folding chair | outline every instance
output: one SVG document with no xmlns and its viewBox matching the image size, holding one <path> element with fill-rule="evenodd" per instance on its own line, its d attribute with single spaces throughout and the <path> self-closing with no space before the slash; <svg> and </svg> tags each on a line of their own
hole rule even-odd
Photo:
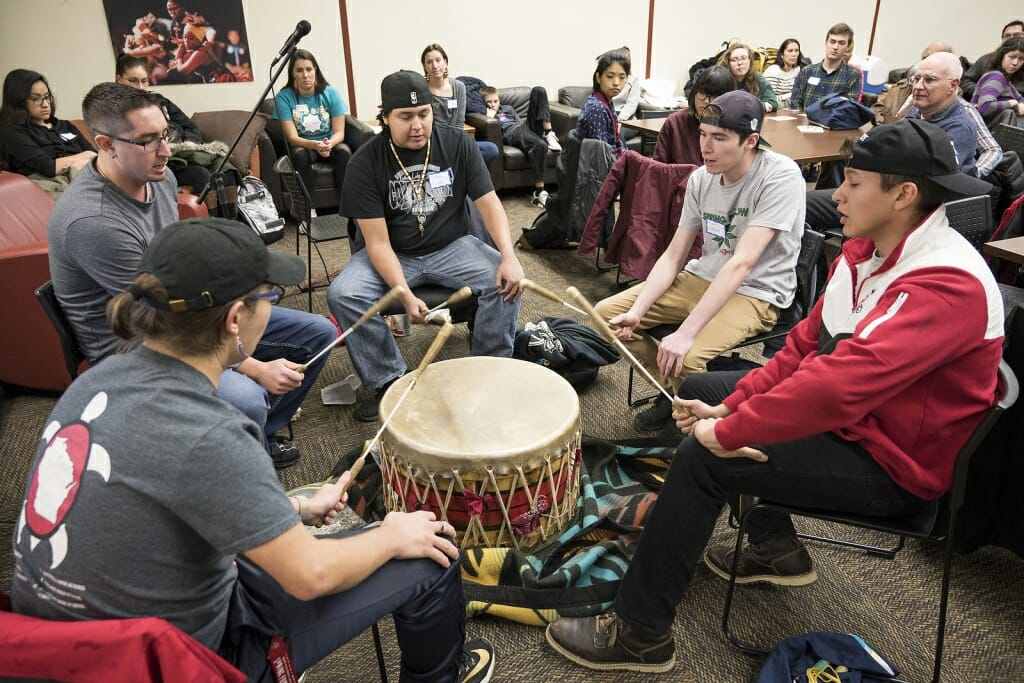
<svg viewBox="0 0 1024 683">
<path fill-rule="evenodd" d="M 48 281 L 33 292 L 53 326 L 58 336 L 63 354 L 66 368 L 72 381 L 77 378 L 81 365 L 86 362 L 86 358 L 75 336 L 72 328 L 54 291 L 52 281 Z"/>
<path fill-rule="evenodd" d="M 998 382 L 995 400 L 956 457 L 952 487 L 950 491 L 919 514 L 896 518 L 882 518 L 835 512 L 808 507 L 775 503 L 752 496 L 741 496 L 739 506 L 739 527 L 724 608 L 722 627 L 724 634 L 733 645 L 747 654 L 767 655 L 770 650 L 752 645 L 739 639 L 730 629 L 728 624 L 736 582 L 736 574 L 746 525 L 750 515 L 759 510 L 766 509 L 887 533 L 943 543 L 943 574 L 941 586 L 936 644 L 934 656 L 933 681 L 939 681 L 944 640 L 952 557 L 957 515 L 964 501 L 971 458 L 1002 414 L 1016 402 L 1019 390 L 1017 378 L 1007 363 L 1001 360 L 998 371 Z M 830 541 L 842 545 L 857 545 L 842 541 Z"/>
<path fill-rule="evenodd" d="M 823 250 L 825 235 L 805 226 L 801 247 L 796 266 L 797 286 L 793 304 L 780 313 L 776 325 L 769 331 L 747 338 L 732 348 L 725 351 L 723 355 L 751 345 L 782 339 L 810 312 L 824 288 L 827 272 L 827 265 L 824 261 Z M 637 407 L 661 394 L 651 394 L 635 399 L 633 397 L 634 379 L 634 368 L 630 366 L 627 384 L 627 402 L 630 407 Z M 644 333 L 658 340 L 678 329 L 678 324 L 666 324 L 645 330 Z"/>
<path fill-rule="evenodd" d="M 1004 123 L 999 123 L 992 135 L 1004 151 L 1015 151 L 1020 158 L 1024 161 L 1024 128 L 1019 127 Z"/>
<path fill-rule="evenodd" d="M 312 202 L 308 191 L 288 156 L 281 156 L 274 165 L 274 170 L 281 179 L 283 189 L 289 198 L 290 205 L 289 212 L 297 222 L 296 254 L 299 254 L 299 237 L 305 234 L 307 246 L 306 254 L 307 270 L 307 279 L 306 288 L 308 299 L 308 310 L 312 313 L 312 291 L 314 287 L 312 272 L 312 249 L 315 248 L 323 266 L 328 284 L 330 283 L 330 273 L 318 244 L 325 242 L 348 238 L 347 219 L 339 214 L 312 217 Z"/>
<path fill-rule="evenodd" d="M 966 238 L 980 253 L 984 244 L 990 239 L 995 229 L 991 204 L 991 198 L 988 194 L 949 202 L 945 203 L 946 213 L 950 226 Z"/>
</svg>

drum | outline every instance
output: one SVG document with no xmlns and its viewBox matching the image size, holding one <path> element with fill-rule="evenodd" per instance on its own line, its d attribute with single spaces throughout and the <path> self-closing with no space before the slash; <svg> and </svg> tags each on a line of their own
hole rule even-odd
<svg viewBox="0 0 1024 683">
<path fill-rule="evenodd" d="M 575 515 L 579 489 L 581 442 L 579 399 L 570 384 L 557 374 L 537 364 L 508 358 L 468 357 L 429 364 L 388 423 L 380 442 L 380 463 L 383 475 L 385 504 L 389 511 L 430 510 L 455 527 L 460 548 L 482 546 L 532 549 L 556 538 Z M 380 415 L 386 420 L 416 374 L 411 372 L 392 384 L 380 401 Z"/>
</svg>

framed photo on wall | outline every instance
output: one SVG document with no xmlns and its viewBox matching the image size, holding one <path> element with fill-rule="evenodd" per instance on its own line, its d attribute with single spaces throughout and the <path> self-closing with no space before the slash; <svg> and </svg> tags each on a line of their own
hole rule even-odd
<svg viewBox="0 0 1024 683">
<path fill-rule="evenodd" d="M 219 83 L 253 81 L 250 56 L 241 0 L 103 0 L 104 7 L 115 56 L 127 54 L 144 61 L 152 85 Z"/>
</svg>

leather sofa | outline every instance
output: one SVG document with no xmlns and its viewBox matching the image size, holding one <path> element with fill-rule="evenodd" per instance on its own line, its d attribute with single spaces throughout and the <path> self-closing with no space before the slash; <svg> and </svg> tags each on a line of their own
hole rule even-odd
<svg viewBox="0 0 1024 683">
<path fill-rule="evenodd" d="M 4 304 L 0 308 L 0 383 L 50 391 L 62 391 L 70 383 L 57 334 L 34 295 L 35 289 L 49 280 L 47 241 L 47 221 L 55 201 L 27 177 L 9 172 L 0 172 L 0 291 L 4 291 Z"/>
<path fill-rule="evenodd" d="M 580 112 L 589 96 L 593 91 L 592 86 L 562 86 L 558 92 L 558 102 L 550 104 L 552 126 L 560 140 L 564 140 L 570 130 L 575 130 Z M 634 151 L 641 152 L 641 140 L 640 135 L 626 141 L 627 148 Z"/>
<path fill-rule="evenodd" d="M 487 118 L 483 113 L 467 112 L 466 123 L 475 129 L 477 141 L 489 141 L 497 145 L 501 152 L 487 167 L 496 190 L 521 187 L 532 187 L 535 181 L 534 174 L 528 158 L 521 149 L 503 144 L 500 126 L 497 120 Z M 505 88 L 499 88 L 499 97 L 502 105 L 511 105 L 524 122 L 527 117 L 531 87 L 524 86 Z M 546 184 L 554 184 L 557 179 L 555 168 L 558 153 L 548 150 L 544 180 Z M 552 120 L 554 120 L 554 107 L 552 103 Z"/>
<path fill-rule="evenodd" d="M 267 98 L 261 105 L 261 111 L 267 114 L 269 118 L 265 129 L 272 148 L 273 159 L 266 164 L 266 172 L 260 177 L 268 186 L 277 206 L 283 215 L 288 206 L 280 180 L 271 169 L 278 158 L 287 155 L 287 146 L 279 120 L 273 119 L 274 107 L 274 99 Z M 332 164 L 328 163 L 313 162 L 315 188 L 307 188 L 311 196 L 314 208 L 319 209 L 338 207 L 341 189 L 335 187 Z M 361 144 L 374 136 L 373 127 L 349 114 L 345 119 L 346 128 L 345 143 L 354 153 Z"/>
<path fill-rule="evenodd" d="M 36 289 L 49 280 L 47 222 L 55 201 L 26 176 L 8 172 L 0 172 L 0 291 L 4 292 L 4 305 L 0 307 L 0 384 L 46 391 L 63 391 L 71 381 L 66 369 L 58 336 L 34 294 Z M 208 216 L 207 206 L 199 204 L 195 195 L 180 193 L 178 197 L 179 216 L 183 218 Z"/>
</svg>

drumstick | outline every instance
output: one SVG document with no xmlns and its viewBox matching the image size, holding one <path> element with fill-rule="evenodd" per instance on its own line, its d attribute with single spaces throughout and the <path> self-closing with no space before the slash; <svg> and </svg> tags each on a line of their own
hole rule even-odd
<svg viewBox="0 0 1024 683">
<path fill-rule="evenodd" d="M 405 293 L 405 288 L 400 285 L 391 289 L 375 303 L 354 322 L 349 328 L 345 330 L 332 342 L 296 370 L 301 373 L 305 372 L 307 368 L 345 339 L 349 334 L 358 328 L 389 305 L 397 298 L 401 296 Z"/>
<path fill-rule="evenodd" d="M 470 287 L 466 286 L 455 291 L 443 302 L 429 309 L 423 313 L 424 317 L 440 309 L 462 301 L 472 296 L 472 291 Z"/>
<path fill-rule="evenodd" d="M 587 316 L 585 311 L 569 303 L 552 291 L 527 278 L 523 278 L 520 282 L 521 286 L 555 302 L 560 303 L 566 307 L 582 315 Z"/>
<path fill-rule="evenodd" d="M 454 325 L 447 321 L 440 330 L 421 360 L 411 380 L 397 400 L 391 411 L 381 424 L 378 430 L 371 440 L 366 442 L 360 455 L 354 462 L 350 469 L 350 477 L 341 493 L 344 494 L 352 484 L 365 462 L 366 456 L 376 444 L 385 429 L 415 385 L 421 375 L 436 356 L 451 334 Z"/>
<path fill-rule="evenodd" d="M 663 396 L 669 400 L 671 405 L 673 398 L 669 393 L 652 375 L 642 363 L 630 352 L 619 338 L 615 336 L 607 322 L 599 315 L 587 299 L 573 286 L 569 286 L 565 292 L 584 309 L 602 336 L 616 347 L 620 352 L 649 383 L 660 391 Z"/>
</svg>

